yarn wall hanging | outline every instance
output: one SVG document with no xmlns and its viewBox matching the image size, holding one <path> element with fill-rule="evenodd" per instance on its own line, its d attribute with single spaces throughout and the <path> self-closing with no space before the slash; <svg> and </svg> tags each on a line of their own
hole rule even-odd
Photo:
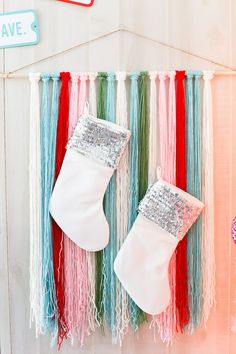
<svg viewBox="0 0 236 354">
<path fill-rule="evenodd" d="M 30 223 L 30 323 L 34 323 L 37 338 L 40 334 L 50 333 L 53 345 L 57 339 L 58 347 L 67 338 L 73 343 L 84 344 L 88 335 L 99 329 L 104 333 L 109 332 L 113 342 L 121 345 L 130 325 L 135 335 L 141 325 L 150 319 L 129 296 L 116 276 L 113 267 L 114 261 L 137 217 L 137 209 L 148 188 L 160 177 L 203 201 L 205 208 L 202 215 L 179 244 L 172 257 L 169 267 L 169 280 L 171 291 L 171 300 L 165 312 L 152 318 L 150 327 L 166 344 L 170 344 L 177 332 L 193 333 L 195 329 L 202 325 L 206 326 L 211 308 L 215 306 L 214 212 L 213 195 L 213 172 L 212 97 L 211 86 L 212 72 L 180 71 L 154 72 L 123 72 L 30 74 L 31 93 L 30 102 L 30 153 L 29 157 Z M 75 244 L 52 219 L 49 212 L 49 203 L 51 194 L 62 165 L 68 139 L 72 135 L 81 115 L 87 107 L 88 100 L 90 114 L 129 130 L 131 134 L 129 145 L 121 159 L 117 170 L 111 178 L 105 194 L 103 206 L 110 231 L 110 242 L 104 250 L 96 252 L 85 251 Z"/>
</svg>

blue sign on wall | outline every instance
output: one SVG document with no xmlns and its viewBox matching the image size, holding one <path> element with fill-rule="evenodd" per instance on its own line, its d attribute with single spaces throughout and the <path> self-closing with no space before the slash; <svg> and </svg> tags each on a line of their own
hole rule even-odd
<svg viewBox="0 0 236 354">
<path fill-rule="evenodd" d="M 20 46 L 33 45 L 39 43 L 39 28 L 37 15 L 35 11 L 31 10 L 27 10 L 25 11 L 21 11 L 5 13 L 0 13 L 0 48 L 7 48 Z"/>
</svg>

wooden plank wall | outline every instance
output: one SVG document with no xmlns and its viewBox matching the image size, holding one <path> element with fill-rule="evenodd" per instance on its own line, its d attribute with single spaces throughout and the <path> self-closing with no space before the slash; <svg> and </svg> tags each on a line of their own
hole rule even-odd
<svg viewBox="0 0 236 354">
<path fill-rule="evenodd" d="M 201 57 L 230 66 L 236 66 L 235 32 L 236 28 L 236 5 L 234 0 L 170 0 L 166 1 L 158 0 L 96 0 L 93 8 L 87 9 L 51 0 L 18 0 L 0 0 L 0 10 L 13 11 L 24 9 L 35 8 L 39 13 L 41 41 L 37 46 L 9 49 L 0 52 L 0 70 L 12 71 L 22 68 L 19 72 L 68 70 L 73 71 L 130 70 L 194 69 L 219 69 L 219 66 L 200 58 Z M 0 332 L 1 354 L 50 354 L 58 352 L 55 348 L 51 350 L 48 336 L 35 340 L 34 330 L 29 330 L 29 206 L 28 182 L 29 118 L 29 84 L 27 80 L 0 80 L 0 204 L 1 208 L 0 221 L 0 278 L 1 282 L 0 301 Z M 236 122 L 235 118 L 236 106 L 235 90 L 236 79 L 221 77 L 214 80 L 214 127 L 217 140 L 215 155 L 216 210 L 217 308 L 211 317 L 206 331 L 202 329 L 192 336 L 178 337 L 172 347 L 167 348 L 158 340 L 154 343 L 152 334 L 146 325 L 141 331 L 138 339 L 128 335 L 122 348 L 112 346 L 109 339 L 97 334 L 89 339 L 83 348 L 66 344 L 61 348 L 61 354 L 83 353 L 98 354 L 148 354 L 161 353 L 184 354 L 233 354 L 236 346 L 236 335 L 230 332 L 231 318 L 236 309 L 232 299 L 236 299 L 235 274 L 236 247 L 231 242 L 229 228 L 232 217 L 236 212 L 235 185 L 231 176 L 236 177 L 235 160 Z M 159 45 L 152 41 L 127 33 L 117 33 L 53 58 L 56 53 L 103 34 L 116 30 L 120 25 L 142 35 L 183 49 L 197 55 L 198 57 Z M 51 58 L 34 65 L 26 66 L 47 56 Z"/>
</svg>

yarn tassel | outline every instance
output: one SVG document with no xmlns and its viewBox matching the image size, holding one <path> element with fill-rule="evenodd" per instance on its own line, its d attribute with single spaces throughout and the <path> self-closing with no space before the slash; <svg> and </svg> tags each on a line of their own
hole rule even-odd
<svg viewBox="0 0 236 354">
<path fill-rule="evenodd" d="M 186 191 L 187 176 L 186 175 L 186 128 L 185 105 L 185 98 L 184 87 L 185 71 L 177 71 L 176 74 L 176 185 L 183 190 Z M 188 290 L 188 279 L 187 256 L 187 239 L 185 236 L 178 244 L 176 252 L 176 328 L 182 332 L 184 328 L 188 323 L 189 319 Z"/>
<path fill-rule="evenodd" d="M 187 75 L 187 105 L 188 109 L 187 132 L 187 191 L 196 197 L 201 199 L 201 182 L 200 178 L 201 174 L 201 153 L 200 149 L 201 143 L 200 128 L 201 130 L 200 121 L 200 84 L 199 80 L 201 76 L 200 73 L 188 72 Z M 201 243 L 201 218 L 199 218 L 189 231 L 187 238 L 187 250 L 188 268 L 189 300 L 190 320 L 188 326 L 188 330 L 192 333 L 194 329 L 200 325 L 201 317 L 201 298 L 202 294 L 201 287 L 201 251 L 200 247 Z"/>
<path fill-rule="evenodd" d="M 195 175 L 194 164 L 195 160 L 194 151 L 194 123 L 193 100 L 193 75 L 190 71 L 187 74 L 187 110 L 187 190 L 189 194 L 194 194 L 195 190 Z M 187 251 L 188 273 L 188 284 L 189 302 L 190 318 L 189 329 L 191 333 L 193 325 L 194 297 L 194 271 L 195 255 L 193 254 L 194 246 L 193 244 L 195 235 L 193 227 L 188 233 L 187 240 Z"/>
<path fill-rule="evenodd" d="M 95 296 L 95 300 L 97 311 L 97 320 L 100 325 L 103 324 L 104 313 L 103 292 L 104 285 L 103 268 L 103 251 L 100 251 L 96 253 L 96 275 Z M 98 73 L 98 83 L 97 106 L 97 116 L 101 119 L 105 119 L 106 117 L 106 104 L 107 82 L 107 74 L 102 72 Z"/>
<path fill-rule="evenodd" d="M 149 134 L 148 127 L 149 129 L 147 102 L 147 76 L 148 76 L 147 72 L 140 72 L 139 91 L 139 120 L 138 118 L 139 128 L 138 126 L 139 131 L 138 135 L 139 139 L 138 147 L 139 151 L 138 172 L 138 177 L 139 181 L 138 188 L 138 200 L 141 201 L 146 193 L 148 186 L 148 162 L 149 152 L 148 148 Z M 137 307 L 135 311 L 136 311 L 136 317 L 135 330 L 146 320 L 146 315 L 141 309 Z"/>
<path fill-rule="evenodd" d="M 76 314 L 76 318 L 77 334 L 82 346 L 84 342 L 85 335 L 89 333 L 88 324 L 88 304 L 87 300 L 88 292 L 88 283 L 87 285 L 88 280 L 87 275 L 88 277 L 87 262 L 87 252 L 83 250 L 79 247 L 75 245 L 74 249 L 76 264 L 77 274 L 76 278 L 77 292 L 78 310 Z M 80 81 L 80 85 L 78 101 L 78 113 L 77 120 L 79 116 L 80 117 L 84 110 L 85 103 L 86 99 L 87 87 L 87 81 L 88 77 L 86 73 L 81 73 L 79 76 Z"/>
<path fill-rule="evenodd" d="M 209 71 L 204 71 L 203 74 L 204 83 L 203 90 L 203 108 L 202 131 L 202 200 L 205 205 L 202 215 L 202 234 L 203 234 L 201 247 L 202 255 L 202 291 L 203 295 L 202 314 L 203 323 L 205 327 L 212 307 L 214 308 L 216 303 L 215 295 L 215 261 L 214 238 L 214 159 L 213 136 L 213 117 L 212 94 L 211 81 L 215 72 Z"/>
<path fill-rule="evenodd" d="M 113 269 L 113 265 L 115 257 L 117 253 L 117 240 L 116 205 L 116 174 L 114 174 L 109 182 L 107 190 L 105 196 L 105 213 L 109 226 L 110 238 L 108 246 L 103 250 L 103 274 L 104 284 L 103 293 L 104 315 L 106 321 L 111 331 L 112 341 L 114 342 L 117 336 L 116 329 L 116 277 Z M 107 93 L 106 116 L 106 120 L 114 123 L 116 118 L 115 111 L 115 74 L 111 72 L 107 74 Z"/>
<path fill-rule="evenodd" d="M 127 235 L 128 227 L 128 166 L 129 150 L 127 148 L 123 155 L 118 167 L 117 172 L 116 202 L 117 216 L 117 252 L 119 251 Z M 117 331 L 117 337 L 115 341 L 119 341 L 120 345 L 121 345 L 128 328 L 129 321 L 128 304 L 128 295 L 117 278 L 116 291 L 117 291 L 116 300 Z M 126 76 L 126 72 L 116 72 L 117 84 L 117 88 L 116 123 L 124 128 L 128 129 L 127 99 L 126 98 L 126 88 L 125 84 Z"/>
<path fill-rule="evenodd" d="M 87 266 L 88 288 L 88 327 L 89 333 L 94 332 L 96 328 L 99 324 L 97 320 L 97 310 L 95 302 L 95 252 L 87 252 Z M 89 73 L 89 99 L 90 111 L 92 115 L 97 116 L 96 90 L 96 86 L 95 81 L 97 74 L 98 73 Z"/>
<path fill-rule="evenodd" d="M 148 175 L 149 181 L 149 185 L 155 182 L 157 178 L 158 156 L 158 116 L 157 111 L 158 107 L 157 106 L 157 87 L 156 82 L 157 76 L 157 72 L 151 72 L 149 73 L 150 81 L 150 118 L 149 123 L 150 121 L 149 138 L 149 170 Z"/>
<path fill-rule="evenodd" d="M 202 163 L 201 154 L 201 147 L 202 143 L 201 138 L 201 116 L 200 109 L 201 105 L 200 98 L 200 81 L 202 74 L 201 72 L 195 72 L 194 75 L 194 135 L 195 157 L 195 191 L 194 195 L 200 200 L 202 195 L 201 176 L 201 167 Z M 201 215 L 196 222 L 194 226 L 196 230 L 195 245 L 195 252 L 194 252 L 196 259 L 194 271 L 195 277 L 195 297 L 194 306 L 195 310 L 194 315 L 195 328 L 200 326 L 201 321 L 202 309 L 202 275 L 201 270 L 202 266 L 201 253 L 201 244 L 202 224 Z"/>
<path fill-rule="evenodd" d="M 41 198 L 40 179 L 40 94 L 39 87 L 40 73 L 30 73 L 29 78 L 31 87 L 30 100 L 30 134 L 29 138 L 30 140 L 29 147 L 29 193 L 30 201 L 29 199 L 30 222 L 30 328 L 33 322 L 35 323 L 35 328 L 36 336 L 37 338 L 42 331 L 42 325 L 41 321 L 42 317 L 42 270 L 42 263 L 41 226 L 40 203 Z"/>
<path fill-rule="evenodd" d="M 76 245 L 64 234 L 64 260 L 65 266 L 64 270 L 65 282 L 65 320 L 67 324 L 68 328 L 68 335 L 71 340 L 72 345 L 77 332 L 76 325 L 77 327 L 76 317 L 79 311 L 78 301 L 77 286 L 78 275 L 77 272 L 75 250 Z M 78 117 L 78 87 L 79 73 L 71 73 L 71 87 L 69 109 L 69 116 L 68 137 L 70 137 L 76 125 Z"/>
<path fill-rule="evenodd" d="M 129 210 L 129 219 L 128 228 L 129 230 L 135 220 L 136 212 L 134 209 L 139 202 L 145 195 L 148 185 L 148 158 L 149 154 L 148 149 L 148 123 L 147 100 L 147 85 L 146 81 L 148 73 L 144 72 L 139 73 L 133 73 L 131 76 L 131 113 L 130 121 L 132 126 L 131 135 L 133 129 L 135 133 L 138 128 L 138 134 L 133 139 L 131 144 L 130 167 L 131 168 L 129 185 L 132 180 L 134 184 L 131 191 L 134 202 L 130 201 Z M 146 319 L 146 315 L 131 299 L 129 305 L 131 325 L 134 331 L 137 331 L 139 327 Z M 138 155 L 134 154 L 134 147 L 138 150 Z M 138 138 L 138 148 L 132 144 L 137 142 Z M 133 180 L 136 175 L 138 175 L 137 182 Z M 141 81 L 137 81 L 139 75 Z M 139 159 L 136 161 L 136 157 Z"/>
<path fill-rule="evenodd" d="M 129 232 L 137 216 L 137 211 L 139 200 L 139 149 L 137 148 L 139 145 L 139 93 L 138 80 L 141 74 L 137 72 L 133 72 L 130 76 L 131 83 L 130 90 L 130 129 L 131 135 L 130 139 L 129 162 L 129 191 L 128 206 L 129 210 L 128 217 L 128 230 Z M 129 309 L 130 321 L 132 328 L 136 331 L 138 330 L 139 322 L 139 314 L 141 310 L 138 307 L 130 297 L 129 300 Z"/>
<path fill-rule="evenodd" d="M 56 286 L 56 290 L 58 309 L 58 346 L 60 347 L 61 344 L 68 331 L 64 316 L 64 236 L 62 231 L 56 223 L 57 222 L 53 221 L 53 236 L 54 258 L 54 273 Z M 57 133 L 56 155 L 55 174 L 55 182 L 59 174 L 62 164 L 66 150 L 66 146 L 68 138 L 69 104 L 69 87 L 70 73 L 66 72 L 61 72 L 60 77 L 62 82 L 59 101 L 59 111 Z"/>
<path fill-rule="evenodd" d="M 52 238 L 51 229 L 51 221 L 49 211 L 49 199 L 51 195 L 53 183 L 53 172 L 51 164 L 52 160 L 51 153 L 51 143 L 50 138 L 52 137 L 51 130 L 50 104 L 49 101 L 49 84 L 50 74 L 42 74 L 43 88 L 40 135 L 41 155 L 41 221 L 42 243 L 42 291 L 43 289 L 42 298 L 42 324 L 43 332 L 45 333 L 49 331 L 55 339 L 55 337 L 57 330 L 57 309 L 55 287 L 54 277 L 53 260 Z"/>
<path fill-rule="evenodd" d="M 160 135 L 160 144 L 161 152 L 160 150 L 161 164 L 161 178 L 170 183 L 175 184 L 175 171 L 176 149 L 176 142 L 175 129 L 176 125 L 175 102 L 175 89 L 174 84 L 175 72 L 161 72 L 159 75 L 160 84 L 159 89 L 159 113 Z M 155 330 L 157 325 L 158 331 L 163 342 L 170 344 L 174 336 L 176 319 L 175 321 L 175 254 L 173 254 L 169 267 L 169 278 L 171 293 L 171 300 L 167 309 L 161 314 L 153 318 L 151 325 Z M 169 118 L 168 120 L 166 89 L 167 91 L 166 79 L 170 78 L 169 89 Z"/>
</svg>

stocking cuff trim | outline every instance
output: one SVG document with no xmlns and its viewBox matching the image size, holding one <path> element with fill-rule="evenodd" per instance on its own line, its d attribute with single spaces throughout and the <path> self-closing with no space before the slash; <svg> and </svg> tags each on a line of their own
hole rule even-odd
<svg viewBox="0 0 236 354">
<path fill-rule="evenodd" d="M 130 132 L 118 125 L 101 119 L 96 118 L 90 115 L 82 115 L 79 120 L 72 136 L 67 144 L 67 148 L 73 150 L 109 167 L 116 169 L 130 137 Z"/>
<path fill-rule="evenodd" d="M 199 216 L 204 206 L 203 203 L 196 198 L 176 187 L 163 181 L 158 181 L 149 188 L 145 196 L 139 205 L 138 211 L 144 215 L 145 217 L 154 222 L 161 228 L 171 234 L 179 240 L 183 238 L 189 229 Z"/>
</svg>

